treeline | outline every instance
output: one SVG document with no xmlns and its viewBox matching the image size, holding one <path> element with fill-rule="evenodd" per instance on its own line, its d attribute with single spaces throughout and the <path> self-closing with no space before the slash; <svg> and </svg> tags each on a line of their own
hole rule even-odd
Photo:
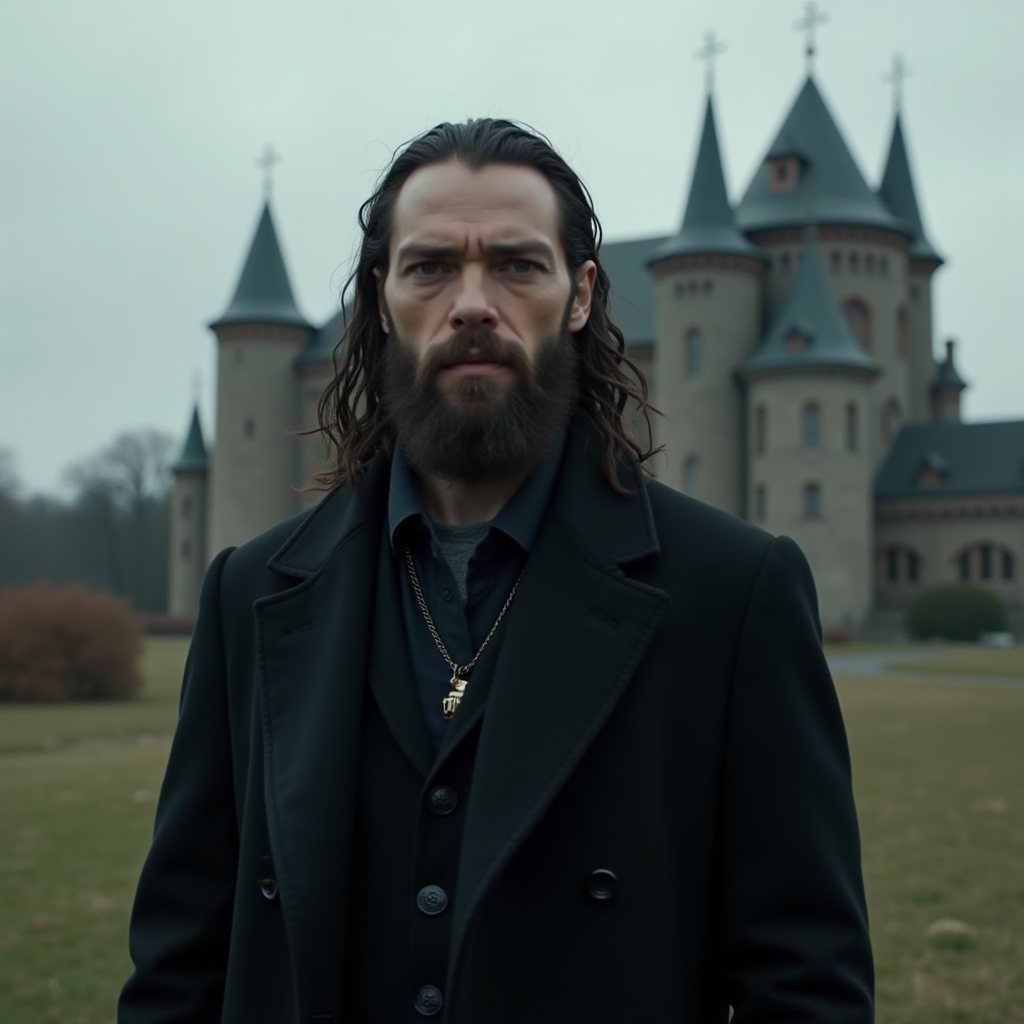
<svg viewBox="0 0 1024 1024">
<path fill-rule="evenodd" d="M 44 580 L 56 585 L 75 582 L 124 597 L 139 613 L 165 612 L 168 586 L 168 556 L 171 477 L 170 468 L 175 442 L 168 436 L 152 429 L 122 434 L 98 454 L 71 466 L 66 473 L 73 496 L 66 501 L 44 496 L 23 496 L 11 450 L 0 449 L 0 590 Z"/>
</svg>

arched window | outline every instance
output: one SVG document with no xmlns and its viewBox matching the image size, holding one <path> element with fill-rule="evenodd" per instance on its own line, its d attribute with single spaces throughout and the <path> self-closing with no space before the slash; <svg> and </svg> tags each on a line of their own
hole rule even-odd
<svg viewBox="0 0 1024 1024">
<path fill-rule="evenodd" d="M 694 455 L 690 455 L 685 459 L 683 469 L 683 489 L 686 494 L 696 497 L 699 490 L 699 461 L 698 457 Z"/>
<path fill-rule="evenodd" d="M 845 446 L 847 452 L 854 453 L 858 450 L 859 419 L 858 412 L 858 405 L 854 402 L 849 402 L 846 407 L 845 414 Z"/>
<path fill-rule="evenodd" d="M 702 337 L 700 331 L 692 327 L 686 334 L 685 343 L 685 375 L 690 378 L 700 377 L 702 366 Z"/>
<path fill-rule="evenodd" d="M 912 585 L 918 583 L 920 579 L 921 559 L 918 553 L 911 548 L 895 545 L 882 549 L 879 553 L 881 580 L 884 585 L 889 586 Z"/>
<path fill-rule="evenodd" d="M 1015 577 L 1015 558 L 1012 552 L 1004 549 L 1002 552 L 1001 565 L 1001 578 L 1005 581 L 1012 581 Z"/>
<path fill-rule="evenodd" d="M 1012 551 L 998 543 L 983 542 L 974 544 L 964 550 L 956 557 L 957 573 L 961 580 L 985 583 L 1010 583 L 1016 578 L 1016 558 Z"/>
<path fill-rule="evenodd" d="M 885 443 L 890 442 L 898 431 L 901 424 L 902 415 L 900 405 L 897 399 L 893 397 L 887 400 L 883 409 L 882 418 L 882 438 Z"/>
<path fill-rule="evenodd" d="M 830 269 L 833 274 L 837 274 L 841 272 L 842 266 L 842 258 L 841 253 L 837 251 L 833 251 L 830 255 Z"/>
<path fill-rule="evenodd" d="M 804 484 L 803 495 L 803 517 L 807 520 L 817 520 L 821 518 L 821 485 L 815 482 Z"/>
<path fill-rule="evenodd" d="M 870 351 L 872 346 L 871 337 L 871 324 L 870 311 L 864 302 L 859 299 L 850 299 L 842 304 L 842 311 L 854 338 L 864 351 Z"/>
<path fill-rule="evenodd" d="M 804 407 L 803 416 L 803 448 L 806 453 L 817 453 L 820 448 L 820 406 L 815 402 L 811 402 Z"/>
<path fill-rule="evenodd" d="M 860 267 L 860 263 L 859 254 L 855 252 L 851 252 L 848 257 L 849 271 L 851 275 L 855 275 L 859 273 Z"/>
<path fill-rule="evenodd" d="M 897 355 L 901 358 L 907 358 L 909 350 L 908 327 L 907 312 L 905 307 L 901 307 L 897 310 L 896 319 L 896 347 Z"/>
<path fill-rule="evenodd" d="M 755 413 L 755 450 L 756 454 L 764 454 L 767 449 L 767 441 L 768 419 L 767 408 L 762 404 L 757 407 Z"/>
<path fill-rule="evenodd" d="M 767 489 L 765 484 L 758 484 L 755 489 L 755 499 L 754 503 L 755 509 L 755 521 L 760 522 L 764 522 L 767 518 Z"/>
<path fill-rule="evenodd" d="M 243 435 L 247 438 L 252 438 L 255 433 L 255 419 L 251 415 L 245 418 L 243 425 Z"/>
</svg>

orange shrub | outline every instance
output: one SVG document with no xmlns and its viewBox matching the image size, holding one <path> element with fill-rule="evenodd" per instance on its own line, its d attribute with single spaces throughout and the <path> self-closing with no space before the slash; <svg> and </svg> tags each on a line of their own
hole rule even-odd
<svg viewBox="0 0 1024 1024">
<path fill-rule="evenodd" d="M 55 588 L 44 582 L 23 588 L 11 588 L 0 594 L 0 701 L 43 702 L 129 698 L 136 693 L 142 682 L 138 664 L 142 648 L 143 633 L 141 624 L 125 602 L 105 592 L 93 592 L 78 584 Z"/>
</svg>

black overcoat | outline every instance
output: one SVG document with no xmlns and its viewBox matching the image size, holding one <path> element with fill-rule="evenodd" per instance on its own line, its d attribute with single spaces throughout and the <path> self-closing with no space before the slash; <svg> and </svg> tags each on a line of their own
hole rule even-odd
<svg viewBox="0 0 1024 1024">
<path fill-rule="evenodd" d="M 632 495 L 616 495 L 600 474 L 595 436 L 578 421 L 570 435 L 563 470 L 507 619 L 479 736 L 451 919 L 451 952 L 442 1019 L 450 1024 L 724 1022 L 732 1004 L 735 1024 L 865 1024 L 872 1020 L 872 970 L 848 750 L 836 694 L 822 653 L 815 590 L 798 547 L 627 470 Z M 312 510 L 215 559 L 207 574 L 183 684 L 180 717 L 133 914 L 130 939 L 135 971 L 120 997 L 120 1024 L 281 1024 L 342 1021 L 346 929 L 356 780 L 377 558 L 386 515 L 388 464 L 378 457 L 359 492 L 335 490 Z M 594 900 L 587 878 L 598 868 L 615 872 L 615 898 Z M 268 901 L 259 887 L 266 862 L 274 864 L 277 897 Z"/>
</svg>

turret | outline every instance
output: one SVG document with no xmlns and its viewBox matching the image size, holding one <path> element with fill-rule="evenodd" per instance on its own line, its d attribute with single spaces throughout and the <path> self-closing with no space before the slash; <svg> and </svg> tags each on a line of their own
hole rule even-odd
<svg viewBox="0 0 1024 1024">
<path fill-rule="evenodd" d="M 955 342 L 951 339 L 945 342 L 945 359 L 935 365 L 935 370 L 930 388 L 932 403 L 932 421 L 942 423 L 960 423 L 960 398 L 967 385 L 958 372 L 954 363 L 954 354 Z"/>
<path fill-rule="evenodd" d="M 900 116 L 897 112 L 879 194 L 893 214 L 908 224 L 912 231 L 907 264 L 906 340 L 909 351 L 909 396 L 908 419 L 913 422 L 928 422 L 932 412 L 930 391 L 935 363 L 932 345 L 932 279 L 935 272 L 943 263 L 943 259 L 929 240 L 925 231 L 914 184 Z"/>
<path fill-rule="evenodd" d="M 227 310 L 210 325 L 218 340 L 217 425 L 211 489 L 211 552 L 249 539 L 297 510 L 300 503 L 296 488 L 301 484 L 294 431 L 300 424 L 294 366 L 295 359 L 311 340 L 312 328 L 296 305 L 268 203 L 264 207 L 237 286 Z"/>
<path fill-rule="evenodd" d="M 824 626 L 858 630 L 870 608 L 872 539 L 871 488 L 873 466 L 867 441 L 870 391 L 882 367 L 858 345 L 834 299 L 812 238 L 799 258 L 795 280 L 784 305 L 754 354 L 737 367 L 737 377 L 745 388 L 748 464 L 748 517 L 773 533 L 794 536 L 808 557 L 817 582 L 821 615 Z"/>
<path fill-rule="evenodd" d="M 659 442 L 666 446 L 667 466 L 662 474 L 666 483 L 737 515 L 742 513 L 743 500 L 742 438 L 740 397 L 731 371 L 747 355 L 760 332 L 761 283 L 766 257 L 737 230 L 726 190 L 712 101 L 709 95 L 684 218 L 679 232 L 657 248 L 647 262 L 655 282 L 655 403 L 666 416 L 656 421 Z"/>
<path fill-rule="evenodd" d="M 208 458 L 200 423 L 198 407 L 194 407 L 186 441 L 172 470 L 174 477 L 170 515 L 169 577 L 168 610 L 171 615 L 194 616 L 197 612 L 199 594 L 207 563 L 206 529 L 207 509 Z"/>
</svg>

